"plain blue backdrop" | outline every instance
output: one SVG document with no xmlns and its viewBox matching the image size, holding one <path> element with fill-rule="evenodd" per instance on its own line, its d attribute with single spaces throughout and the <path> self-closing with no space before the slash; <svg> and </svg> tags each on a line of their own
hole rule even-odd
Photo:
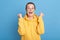
<svg viewBox="0 0 60 40">
<path fill-rule="evenodd" d="M 36 11 L 35 11 L 38 16 L 40 12 L 43 12 L 45 16 L 43 17 L 45 25 L 45 34 L 43 35 L 41 35 L 42 40 L 60 40 L 60 0 L 0 0 L 0 40 L 20 40 L 20 37 L 17 31 L 18 27 L 18 23 L 17 25 L 18 21 L 17 13 L 18 15 L 18 13 L 22 13 L 23 15 L 24 16 L 26 12 L 25 11 L 25 7 L 26 3 L 30 2 L 34 2 L 36 6 Z"/>
</svg>

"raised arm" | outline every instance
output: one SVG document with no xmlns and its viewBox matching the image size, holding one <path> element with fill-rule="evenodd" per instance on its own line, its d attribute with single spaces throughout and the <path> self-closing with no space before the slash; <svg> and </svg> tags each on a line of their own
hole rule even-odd
<svg viewBox="0 0 60 40">
<path fill-rule="evenodd" d="M 18 17 L 18 32 L 20 35 L 24 35 L 25 33 L 24 21 L 24 19 L 21 14 L 17 15 L 21 17 Z"/>
<path fill-rule="evenodd" d="M 44 34 L 44 24 L 42 16 L 43 16 L 43 15 L 42 12 L 38 18 L 38 20 L 37 31 L 38 34 Z"/>
</svg>

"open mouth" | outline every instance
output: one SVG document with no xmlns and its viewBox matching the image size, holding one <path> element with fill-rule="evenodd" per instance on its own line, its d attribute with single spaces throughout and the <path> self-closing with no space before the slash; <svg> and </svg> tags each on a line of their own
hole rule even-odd
<svg viewBox="0 0 60 40">
<path fill-rule="evenodd" d="M 29 14 L 32 14 L 32 12 L 29 12 Z"/>
</svg>

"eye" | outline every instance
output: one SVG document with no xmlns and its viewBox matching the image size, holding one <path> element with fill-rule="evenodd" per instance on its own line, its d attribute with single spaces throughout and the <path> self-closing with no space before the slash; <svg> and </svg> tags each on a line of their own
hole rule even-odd
<svg viewBox="0 0 60 40">
<path fill-rule="evenodd" d="M 32 9 L 34 9 L 33 7 Z"/>
<path fill-rule="evenodd" d="M 27 9 L 30 9 L 28 6 Z"/>
</svg>

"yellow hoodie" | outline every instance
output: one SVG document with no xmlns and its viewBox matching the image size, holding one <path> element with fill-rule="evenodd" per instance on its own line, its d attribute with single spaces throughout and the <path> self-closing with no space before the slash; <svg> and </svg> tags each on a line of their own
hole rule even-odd
<svg viewBox="0 0 60 40">
<path fill-rule="evenodd" d="M 41 40 L 40 35 L 43 34 L 44 34 L 44 24 L 43 20 L 41 16 L 38 17 L 35 13 L 34 16 L 35 17 L 31 20 L 29 20 L 26 14 L 24 18 L 18 18 L 18 24 L 19 28 L 18 26 L 18 32 L 20 36 L 21 34 L 21 40 Z"/>
</svg>

